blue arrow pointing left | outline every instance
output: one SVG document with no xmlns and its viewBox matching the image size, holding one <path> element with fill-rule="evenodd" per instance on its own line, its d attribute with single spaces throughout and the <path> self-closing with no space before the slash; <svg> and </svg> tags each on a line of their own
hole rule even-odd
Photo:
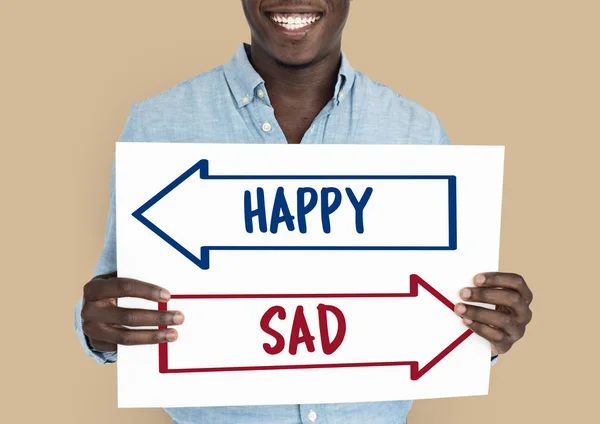
<svg viewBox="0 0 600 424">
<path fill-rule="evenodd" d="M 209 254 L 211 250 L 241 251 L 258 250 L 288 250 L 292 251 L 309 250 L 329 251 L 334 250 L 354 251 L 359 250 L 369 251 L 412 250 L 457 250 L 457 215 L 456 192 L 456 177 L 452 175 L 209 175 L 209 161 L 203 158 L 161 190 L 132 214 L 136 219 L 201 269 L 205 270 L 209 269 Z M 199 258 L 145 217 L 143 214 L 186 180 L 197 173 L 202 180 L 446 180 L 448 184 L 448 211 L 449 239 L 447 245 L 431 246 L 201 246 Z"/>
</svg>

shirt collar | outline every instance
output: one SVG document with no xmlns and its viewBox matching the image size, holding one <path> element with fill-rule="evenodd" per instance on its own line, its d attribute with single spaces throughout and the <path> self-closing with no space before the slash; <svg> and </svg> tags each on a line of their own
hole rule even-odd
<svg viewBox="0 0 600 424">
<path fill-rule="evenodd" d="M 249 59 L 250 47 L 247 43 L 241 43 L 233 57 L 224 65 L 224 69 L 225 77 L 227 81 L 238 107 L 243 107 L 250 103 L 253 99 L 259 86 L 264 85 L 264 81 L 251 64 Z M 352 87 L 356 72 L 351 66 L 343 52 L 342 53 L 341 64 L 334 92 L 334 104 L 338 105 L 345 97 Z"/>
<path fill-rule="evenodd" d="M 336 105 L 339 105 L 341 101 L 345 98 L 352 87 L 355 79 L 356 72 L 351 66 L 345 54 L 342 52 L 341 64 L 336 84 L 333 98 Z"/>
<path fill-rule="evenodd" d="M 250 50 L 250 46 L 245 43 L 241 43 L 233 57 L 224 66 L 224 73 L 230 88 L 238 107 L 242 107 L 250 103 L 254 95 L 256 87 L 265 82 L 252 66 L 248 57 Z"/>
</svg>

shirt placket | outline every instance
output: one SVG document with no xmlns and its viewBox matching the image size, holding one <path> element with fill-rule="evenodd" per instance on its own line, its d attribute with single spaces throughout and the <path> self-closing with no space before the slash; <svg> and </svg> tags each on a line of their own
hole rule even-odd
<svg viewBox="0 0 600 424">
<path fill-rule="evenodd" d="M 263 82 L 255 88 L 253 95 L 248 94 L 242 100 L 251 118 L 252 124 L 260 140 L 268 144 L 287 144 L 287 140 L 276 118 L 266 90 Z M 339 100 L 344 94 L 342 94 L 330 100 L 315 118 L 301 140 L 301 144 L 314 144 L 323 143 L 323 138 L 322 136 L 323 128 L 329 116 L 334 110 Z"/>
<path fill-rule="evenodd" d="M 285 136 L 274 115 L 274 110 L 271 105 L 263 83 L 256 87 L 252 96 L 249 95 L 245 97 L 247 105 L 248 112 L 251 118 L 252 124 L 260 140 L 267 144 L 283 144 L 287 143 Z"/>
<path fill-rule="evenodd" d="M 303 405 L 300 405 L 300 415 L 302 424 L 326 424 L 327 420 L 326 415 L 324 409 L 320 405 L 312 404 L 307 404 Z"/>
</svg>

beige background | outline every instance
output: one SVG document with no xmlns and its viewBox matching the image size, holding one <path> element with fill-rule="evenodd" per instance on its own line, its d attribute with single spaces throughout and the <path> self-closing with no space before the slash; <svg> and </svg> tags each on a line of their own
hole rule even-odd
<svg viewBox="0 0 600 424">
<path fill-rule="evenodd" d="M 524 274 L 535 294 L 534 319 L 524 339 L 493 368 L 490 396 L 417 402 L 409 417 L 410 424 L 439 423 L 589 423 L 597 416 L 598 346 L 597 314 L 592 312 L 600 293 L 598 277 L 598 149 L 600 122 L 598 1 L 514 0 L 491 2 L 476 0 L 354 0 L 343 46 L 353 66 L 437 113 L 454 144 L 506 144 L 506 171 L 500 269 Z M 125 423 L 166 423 L 171 420 L 160 410 L 117 410 L 116 405 L 116 366 L 100 366 L 82 353 L 73 330 L 73 308 L 101 250 L 107 213 L 110 170 L 114 146 L 132 104 L 229 60 L 239 43 L 250 36 L 238 1 L 76 0 L 0 1 L 0 119 L 2 202 L 2 350 L 2 404 L 0 422 Z"/>
</svg>

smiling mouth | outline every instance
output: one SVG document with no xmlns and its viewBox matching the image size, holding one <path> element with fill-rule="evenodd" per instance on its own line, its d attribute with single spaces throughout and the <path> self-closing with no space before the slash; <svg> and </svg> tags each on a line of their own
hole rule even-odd
<svg viewBox="0 0 600 424">
<path fill-rule="evenodd" d="M 305 29 L 313 25 L 321 19 L 322 14 L 317 12 L 303 13 L 291 13 L 273 12 L 268 14 L 269 18 L 277 25 L 289 31 L 295 31 Z"/>
</svg>

